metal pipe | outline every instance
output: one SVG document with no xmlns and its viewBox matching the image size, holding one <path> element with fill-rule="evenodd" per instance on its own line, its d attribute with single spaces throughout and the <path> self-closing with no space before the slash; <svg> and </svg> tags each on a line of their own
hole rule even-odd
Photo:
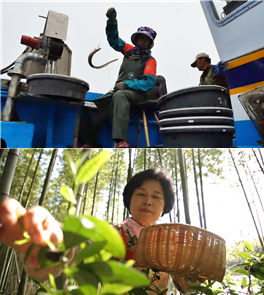
<svg viewBox="0 0 264 295">
<path fill-rule="evenodd" d="M 18 87 L 20 83 L 21 77 L 20 75 L 16 74 L 17 75 L 13 75 L 11 79 L 8 91 L 7 99 L 1 115 L 2 119 L 0 120 L 5 121 L 10 121 L 11 116 L 14 105 L 13 97 L 17 97 L 18 91 Z"/>
<path fill-rule="evenodd" d="M 7 74 L 12 77 L 14 73 L 15 74 L 20 74 L 24 79 L 26 76 L 26 75 L 24 71 L 24 67 L 26 62 L 31 60 L 36 61 L 44 62 L 46 60 L 43 58 L 43 54 L 36 52 L 28 52 L 19 56 L 15 62 L 14 68 L 11 70 L 9 70 Z"/>
<path fill-rule="evenodd" d="M 10 85 L 9 85 L 7 98 L 6 103 L 2 111 L 2 121 L 10 121 L 11 116 L 14 105 L 13 97 L 17 97 L 20 82 L 21 78 L 25 78 L 27 76 L 26 75 L 24 71 L 24 67 L 26 62 L 31 60 L 44 62 L 44 60 L 43 55 L 39 53 L 27 52 L 18 57 L 12 70 L 9 70 L 7 74 L 12 77 L 11 78 Z"/>
</svg>

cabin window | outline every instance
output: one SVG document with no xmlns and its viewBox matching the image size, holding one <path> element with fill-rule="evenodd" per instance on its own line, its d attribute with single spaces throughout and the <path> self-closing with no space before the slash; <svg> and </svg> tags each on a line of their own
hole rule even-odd
<svg viewBox="0 0 264 295">
<path fill-rule="evenodd" d="M 247 12 L 248 10 L 263 1 L 259 0 L 260 1 L 250 1 L 252 0 L 244 1 L 237 1 L 233 0 L 225 1 L 213 0 L 215 1 L 205 1 L 206 3 L 207 8 L 212 18 L 212 19 L 217 26 L 222 26 L 233 20 L 243 14 Z"/>
</svg>

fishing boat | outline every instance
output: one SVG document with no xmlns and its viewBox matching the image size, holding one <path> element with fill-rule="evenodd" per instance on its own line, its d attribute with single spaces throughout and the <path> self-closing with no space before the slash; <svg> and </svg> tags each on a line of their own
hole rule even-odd
<svg viewBox="0 0 264 295">
<path fill-rule="evenodd" d="M 206 86 L 181 89 L 164 95 L 157 100 L 157 107 L 155 112 L 132 112 L 129 130 L 129 142 L 131 147 L 212 147 L 216 148 L 227 147 L 261 147 L 264 139 L 264 39 L 263 24 L 264 5 L 263 1 L 220 1 L 221 6 L 218 1 L 200 1 L 206 19 L 221 61 L 218 67 L 225 71 L 229 86 L 229 93 L 217 86 Z M 44 29 L 38 38 L 34 37 L 22 36 L 21 43 L 27 46 L 25 52 L 10 66 L 2 69 L 1 73 L 7 73 L 11 78 L 1 80 L 1 146 L 9 148 L 42 148 L 49 147 L 53 148 L 80 147 L 88 141 L 90 135 L 86 128 L 103 121 L 96 135 L 98 147 L 112 148 L 115 144 L 111 137 L 111 122 L 103 110 L 92 103 L 103 94 L 89 92 L 89 85 L 86 81 L 70 76 L 70 69 L 72 52 L 65 42 L 67 34 L 68 16 L 49 10 Z M 197 100 L 197 96 L 205 97 L 205 92 L 210 94 L 206 103 L 192 106 L 191 102 L 187 105 L 178 104 L 182 96 L 186 95 Z M 221 93 L 225 93 L 226 102 L 222 99 Z M 26 78 L 26 83 L 21 83 L 21 78 Z M 169 118 L 164 118 L 164 114 L 170 114 Z M 165 123 L 169 122 L 169 126 L 160 126 Z M 216 103 L 210 104 L 214 99 Z"/>
</svg>

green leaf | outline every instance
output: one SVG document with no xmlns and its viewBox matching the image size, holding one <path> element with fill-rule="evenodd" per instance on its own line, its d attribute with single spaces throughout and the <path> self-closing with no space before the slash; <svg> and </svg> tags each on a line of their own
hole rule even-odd
<svg viewBox="0 0 264 295">
<path fill-rule="evenodd" d="M 211 289 L 207 289 L 203 292 L 207 295 L 213 295 L 213 291 Z"/>
<path fill-rule="evenodd" d="M 128 268 L 124 265 L 115 261 L 109 261 L 107 262 L 97 262 L 89 264 L 81 265 L 79 268 L 84 269 L 96 274 L 100 279 L 103 285 L 108 284 L 119 284 L 123 286 L 127 285 L 131 287 L 130 291 L 133 287 L 141 287 L 148 286 L 150 283 L 149 279 L 145 275 L 138 271 L 132 268 Z M 127 292 L 128 290 L 124 291 Z"/>
<path fill-rule="evenodd" d="M 168 290 L 169 289 L 166 289 L 162 291 L 161 294 L 161 295 L 165 294 Z"/>
<path fill-rule="evenodd" d="M 75 206 L 71 206 L 71 204 L 68 212 L 68 216 L 75 216 L 76 214 L 76 207 Z"/>
<path fill-rule="evenodd" d="M 46 290 L 42 287 L 37 290 L 35 295 L 40 295 L 43 294 L 41 295 L 45 294 L 49 294 L 45 292 Z M 0 293 L 1 295 L 1 291 Z"/>
<path fill-rule="evenodd" d="M 27 250 L 24 258 L 24 264 L 26 264 L 26 262 L 31 253 L 34 249 L 36 246 L 35 244 L 31 244 Z"/>
<path fill-rule="evenodd" d="M 61 261 L 60 260 L 55 262 L 48 259 L 46 255 L 49 250 L 50 252 L 50 249 L 47 245 L 46 247 L 42 247 L 39 251 L 38 256 L 38 260 L 40 267 L 44 267 L 57 265 L 61 263 Z"/>
<path fill-rule="evenodd" d="M 50 287 L 45 284 L 40 282 L 40 284 L 39 282 L 40 286 L 50 294 L 51 294 L 51 290 Z"/>
<path fill-rule="evenodd" d="M 132 289 L 130 292 L 129 290 L 129 295 L 148 295 L 148 293 L 142 288 L 136 288 Z"/>
<path fill-rule="evenodd" d="M 74 279 L 75 279 L 79 286 L 79 289 L 84 293 L 82 294 L 97 295 L 98 285 L 99 282 L 96 276 L 89 272 L 82 270 L 78 269 L 78 271 L 73 274 Z"/>
<path fill-rule="evenodd" d="M 101 167 L 109 158 L 111 154 L 110 151 L 105 150 L 98 154 L 88 161 L 85 162 L 80 168 L 78 172 L 76 177 L 75 182 L 80 184 L 88 181 L 93 178 L 94 175 L 98 172 Z"/>
<path fill-rule="evenodd" d="M 67 151 L 66 149 L 64 152 L 66 159 L 70 166 L 73 174 L 75 175 L 77 171 L 73 160 L 70 155 Z"/>
<path fill-rule="evenodd" d="M 91 153 L 88 149 L 86 152 L 82 153 L 81 157 L 76 160 L 75 165 L 77 171 L 87 159 L 88 160 L 91 157 L 89 157 Z"/>
<path fill-rule="evenodd" d="M 239 269 L 234 272 L 242 274 L 249 276 L 248 270 L 247 272 L 245 269 Z"/>
<path fill-rule="evenodd" d="M 203 292 L 205 292 L 207 289 L 207 287 L 201 286 L 192 286 L 191 288 L 198 291 Z"/>
<path fill-rule="evenodd" d="M 227 274 L 226 279 L 227 282 L 229 283 L 231 280 L 231 275 L 229 274 Z"/>
<path fill-rule="evenodd" d="M 27 231 L 25 231 L 24 230 L 23 235 L 25 238 L 26 239 L 29 241 L 31 240 L 31 238 Z"/>
<path fill-rule="evenodd" d="M 95 242 L 86 246 L 84 249 L 79 252 L 77 256 L 77 260 L 83 260 L 85 258 L 92 256 L 96 254 L 99 254 L 101 249 L 103 249 L 107 242 L 105 241 L 101 241 L 103 242 Z"/>
<path fill-rule="evenodd" d="M 245 288 L 247 285 L 247 281 L 245 277 L 243 277 L 241 284 L 242 288 Z"/>
<path fill-rule="evenodd" d="M 24 239 L 16 241 L 12 244 L 12 246 L 15 245 L 22 245 L 30 241 L 29 239 Z"/>
<path fill-rule="evenodd" d="M 94 235 L 97 233 L 97 229 L 94 224 L 94 223 L 83 217 L 81 217 L 69 216 L 65 219 L 63 229 L 64 238 L 64 242 L 65 246 L 67 249 L 77 245 L 87 240 L 93 239 Z"/>
<path fill-rule="evenodd" d="M 99 254 L 101 259 L 101 261 L 105 262 L 109 260 L 112 256 L 112 254 L 107 251 L 103 249 L 102 249 Z"/>
<path fill-rule="evenodd" d="M 100 254 L 95 254 L 94 256 L 90 256 L 90 257 L 84 259 L 84 263 L 86 264 L 89 263 L 93 263 L 98 261 L 103 262 L 105 262 L 109 260 L 112 256 L 112 254 L 108 252 L 103 249 L 98 253 Z"/>
<path fill-rule="evenodd" d="M 238 253 L 237 254 L 237 255 L 243 258 L 250 259 L 251 259 L 251 255 L 249 253 L 245 252 L 240 252 Z"/>
<path fill-rule="evenodd" d="M 73 190 L 67 186 L 65 185 L 64 185 L 60 187 L 60 194 L 68 201 L 74 204 L 76 204 L 76 199 L 73 193 Z"/>
<path fill-rule="evenodd" d="M 130 291 L 133 287 L 129 286 L 130 285 L 114 284 L 104 284 L 102 291 L 98 294 L 102 295 L 117 294 L 117 295 L 126 293 L 126 292 Z"/>
<path fill-rule="evenodd" d="M 99 220 L 94 217 L 90 216 L 83 216 L 86 218 L 92 222 L 93 222 L 96 227 L 97 231 L 98 230 L 97 234 L 93 237 L 93 242 L 98 242 L 107 241 L 107 243 L 104 248 L 107 251 L 111 253 L 114 257 L 123 259 L 125 257 L 126 251 L 124 243 L 122 238 L 118 231 L 109 225 L 107 222 Z"/>
<path fill-rule="evenodd" d="M 49 280 L 50 282 L 52 287 L 57 291 L 57 288 L 54 276 L 50 273 L 49 274 Z"/>
<path fill-rule="evenodd" d="M 245 241 L 244 244 L 245 248 L 251 252 L 253 252 L 254 248 L 253 247 L 250 243 Z"/>
<path fill-rule="evenodd" d="M 264 280 L 264 272 L 262 271 L 263 267 L 263 263 L 255 263 L 250 269 L 251 274 L 255 277 L 261 280 Z"/>
<path fill-rule="evenodd" d="M 124 266 L 128 268 L 133 266 L 135 264 L 135 260 L 130 259 L 130 260 L 127 261 L 124 265 Z"/>
<path fill-rule="evenodd" d="M 66 248 L 67 249 L 71 248 L 82 243 L 83 242 L 87 240 L 87 238 L 81 235 L 80 235 L 70 232 L 65 231 L 63 232 L 64 236 L 64 244 Z"/>
<path fill-rule="evenodd" d="M 56 246 L 49 240 L 44 240 L 48 246 L 52 251 L 55 251 L 56 250 Z"/>
</svg>

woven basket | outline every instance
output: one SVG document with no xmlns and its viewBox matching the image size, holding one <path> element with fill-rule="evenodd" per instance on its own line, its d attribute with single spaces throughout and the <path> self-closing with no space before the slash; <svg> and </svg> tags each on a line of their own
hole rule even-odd
<svg viewBox="0 0 264 295">
<path fill-rule="evenodd" d="M 200 278 L 213 280 L 222 281 L 225 273 L 226 263 L 226 253 L 225 240 L 219 236 L 201 228 L 196 227 L 184 224 L 175 223 L 173 224 L 166 224 L 152 225 L 142 229 L 139 238 L 135 254 L 136 266 L 147 268 L 156 269 L 169 273 L 178 277 Z"/>
</svg>

